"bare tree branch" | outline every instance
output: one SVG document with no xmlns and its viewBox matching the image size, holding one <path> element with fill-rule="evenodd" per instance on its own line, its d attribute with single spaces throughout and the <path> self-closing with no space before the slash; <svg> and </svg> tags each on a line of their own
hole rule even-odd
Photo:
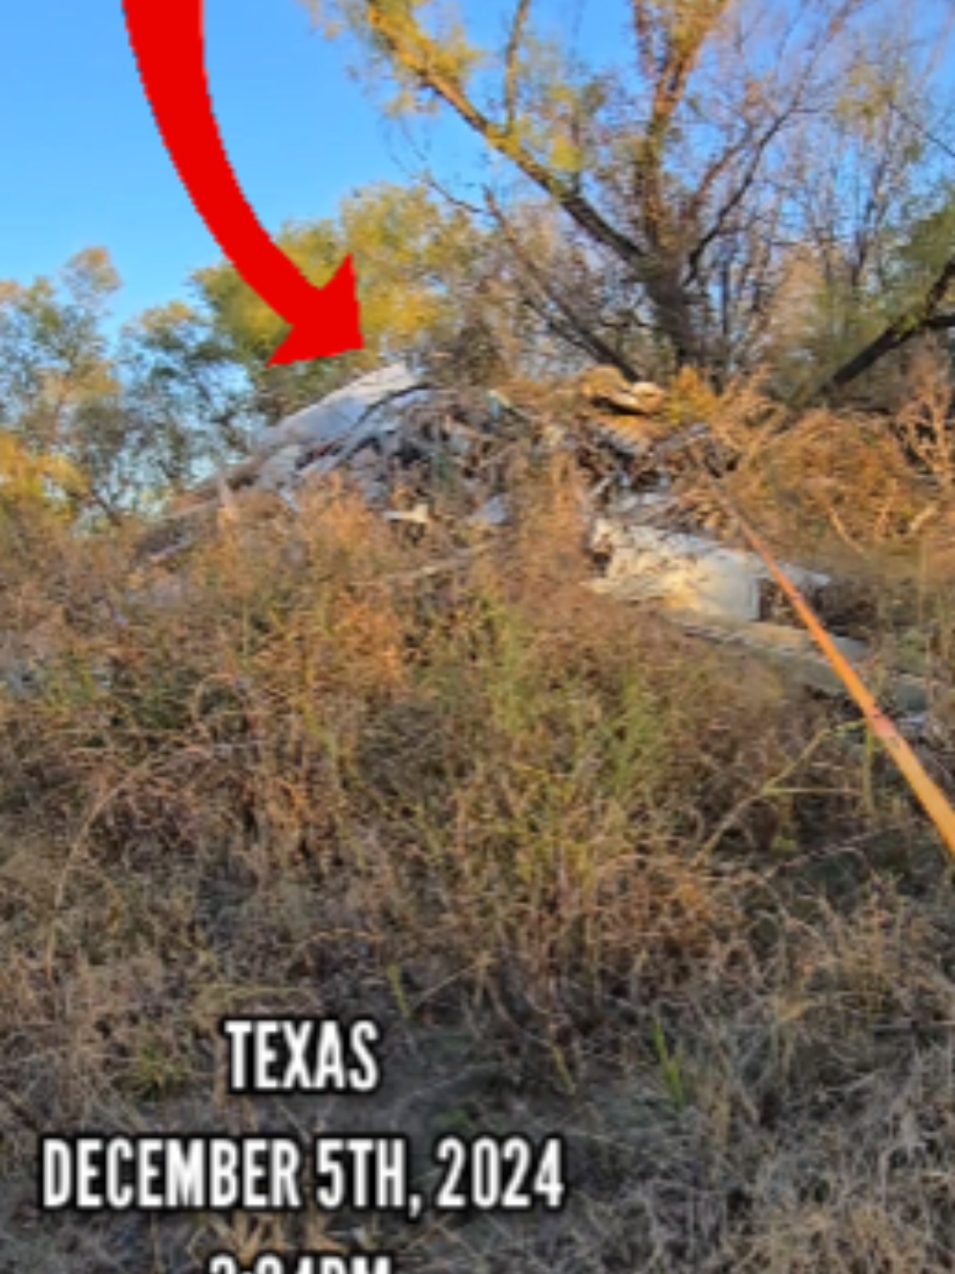
<svg viewBox="0 0 955 1274">
<path fill-rule="evenodd" d="M 788 114 L 781 114 L 776 117 L 756 142 L 749 162 L 743 174 L 715 216 L 710 227 L 688 254 L 688 280 L 693 281 L 698 277 L 701 261 L 707 250 L 725 230 L 731 216 L 742 204 L 756 179 L 766 151 L 787 121 Z M 706 192 L 701 187 L 700 196 Z"/>
<path fill-rule="evenodd" d="M 506 130 L 513 131 L 516 115 L 518 59 L 522 40 L 530 11 L 532 0 L 518 0 L 511 26 L 505 57 L 505 90 L 504 94 Z"/>
<path fill-rule="evenodd" d="M 943 330 L 955 326 L 955 315 L 939 315 L 938 310 L 945 300 L 949 288 L 955 281 L 955 253 L 946 262 L 925 296 L 890 323 L 860 351 L 831 375 L 812 394 L 811 398 L 822 398 L 849 385 L 888 353 L 899 348 L 918 335 L 928 330 Z"/>
<path fill-rule="evenodd" d="M 581 195 L 574 185 L 541 163 L 519 139 L 513 129 L 494 122 L 477 107 L 454 74 L 442 68 L 435 44 L 416 26 L 410 34 L 407 25 L 397 20 L 380 0 L 368 0 L 366 11 L 370 28 L 399 64 L 416 77 L 420 84 L 434 92 L 495 150 L 515 164 L 521 172 L 550 197 L 583 229 L 597 241 L 612 249 L 623 260 L 634 265 L 643 264 L 645 254 L 637 243 L 611 226 L 590 202 Z"/>
<path fill-rule="evenodd" d="M 539 291 L 546 299 L 563 317 L 568 327 L 561 333 L 566 340 L 568 331 L 576 337 L 573 343 L 584 349 L 600 362 L 615 366 L 629 379 L 635 381 L 639 376 L 628 360 L 603 340 L 591 324 L 582 321 L 573 308 L 559 293 L 549 280 L 547 274 L 530 259 L 492 192 L 488 189 L 485 193 L 488 206 L 514 256 Z"/>
</svg>

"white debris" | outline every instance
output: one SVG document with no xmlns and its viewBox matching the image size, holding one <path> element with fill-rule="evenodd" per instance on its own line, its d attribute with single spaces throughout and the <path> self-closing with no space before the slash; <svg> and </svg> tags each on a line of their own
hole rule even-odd
<svg viewBox="0 0 955 1274">
<path fill-rule="evenodd" d="M 506 498 L 499 493 L 489 499 L 472 515 L 467 520 L 468 526 L 492 528 L 506 525 L 509 520 L 509 513 Z"/>
<path fill-rule="evenodd" d="M 830 695 L 845 695 L 846 689 L 841 677 L 818 649 L 814 640 L 808 632 L 768 622 L 739 622 L 724 615 L 706 615 L 665 607 L 659 613 L 688 633 L 713 641 L 738 645 L 756 652 L 771 663 L 785 669 L 804 685 Z M 928 703 L 927 686 L 923 678 L 891 670 L 884 688 L 892 703 L 907 713 L 925 713 Z M 874 653 L 864 642 L 830 633 L 833 644 L 864 676 L 868 676 L 867 666 Z"/>
<path fill-rule="evenodd" d="M 429 507 L 426 502 L 418 502 L 412 509 L 403 511 L 399 510 L 390 510 L 385 512 L 384 516 L 387 521 L 408 523 L 427 527 L 431 521 Z"/>
<path fill-rule="evenodd" d="M 675 509 L 676 503 L 669 493 L 668 483 L 662 478 L 656 488 L 648 491 L 638 492 L 625 491 L 610 502 L 606 510 L 607 520 L 624 521 L 630 525 L 640 522 L 644 522 L 656 515 L 665 514 Z M 601 484 L 601 488 L 612 480 L 613 474 Z"/>
<path fill-rule="evenodd" d="M 606 518 L 596 519 L 591 544 L 597 551 L 610 553 L 605 576 L 591 583 L 594 590 L 630 600 L 656 600 L 665 605 L 704 615 L 716 615 L 746 622 L 760 619 L 760 585 L 771 577 L 763 562 L 754 554 L 729 548 L 702 537 L 667 532 L 645 525 L 626 526 Z M 783 568 L 800 589 L 815 590 L 828 583 L 828 577 L 785 564 Z"/>
<path fill-rule="evenodd" d="M 253 448 L 257 455 L 269 455 L 287 448 L 333 448 L 349 455 L 378 433 L 394 429 L 398 423 L 395 419 L 383 421 L 376 411 L 396 396 L 409 396 L 420 383 L 420 378 L 403 363 L 397 363 L 370 373 L 328 395 L 320 401 L 288 417 L 262 434 Z"/>
<path fill-rule="evenodd" d="M 295 481 L 300 460 L 301 448 L 299 444 L 291 444 L 271 453 L 266 457 L 258 471 L 255 486 L 262 490 L 276 492 L 287 488 Z"/>
</svg>

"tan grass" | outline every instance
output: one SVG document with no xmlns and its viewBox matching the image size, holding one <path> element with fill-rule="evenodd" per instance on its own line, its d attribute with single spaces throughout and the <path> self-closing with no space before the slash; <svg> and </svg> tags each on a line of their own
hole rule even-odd
<svg viewBox="0 0 955 1274">
<path fill-rule="evenodd" d="M 45 530 L 1 586 L 13 632 L 48 621 L 53 641 L 30 697 L 4 696 L 0 733 L 0 1121 L 7 1130 L 0 1227 L 24 1270 L 74 1270 L 192 1268 L 220 1242 L 249 1258 L 263 1246 L 355 1245 L 355 1218 L 259 1218 L 39 1226 L 25 1202 L 38 1130 L 304 1126 L 316 1118 L 355 1119 L 355 1106 L 242 1103 L 224 1097 L 212 1045 L 217 1017 L 235 1011 L 379 1016 L 388 1026 L 392 1083 L 366 1115 L 381 1128 L 411 1120 L 420 1147 L 443 1125 L 567 1131 L 573 1149 L 573 1203 L 549 1228 L 504 1220 L 386 1224 L 367 1239 L 390 1244 L 423 1269 L 914 1270 L 938 1269 L 953 1246 L 949 1042 L 953 1010 L 950 886 L 943 857 L 889 777 L 867 787 L 863 762 L 842 744 L 852 728 L 745 657 L 709 650 L 578 586 L 585 572 L 574 472 L 527 464 L 515 479 L 519 523 L 502 543 L 441 574 L 417 572 L 446 542 L 406 543 L 344 490 L 314 492 L 300 518 L 244 513 L 205 537 L 182 562 L 177 589 L 127 588 L 134 552 L 121 540 L 70 543 L 69 573 L 54 565 L 65 545 Z M 808 474 L 812 449 L 837 448 L 835 419 L 818 417 L 755 450 L 753 464 L 805 466 L 805 507 L 821 499 Z M 854 440 L 861 495 L 850 530 L 869 537 L 889 470 Z"/>
</svg>

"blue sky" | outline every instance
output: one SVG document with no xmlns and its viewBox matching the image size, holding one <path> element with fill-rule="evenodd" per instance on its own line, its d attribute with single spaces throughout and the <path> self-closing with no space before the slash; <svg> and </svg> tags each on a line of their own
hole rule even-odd
<svg viewBox="0 0 955 1274">
<path fill-rule="evenodd" d="M 114 309 L 118 320 L 185 293 L 188 273 L 219 258 L 219 248 L 192 205 L 163 146 L 142 88 L 126 31 L 122 0 L 21 0 L 6 6 L 3 25 L 4 52 L 0 91 L 0 277 L 29 282 L 39 274 L 51 274 L 76 251 L 95 244 L 108 247 L 125 283 Z M 310 28 L 308 13 L 296 0 L 204 0 L 207 64 L 218 121 L 238 179 L 263 224 L 273 232 L 285 219 L 333 216 L 343 195 L 379 179 L 402 180 L 411 155 L 384 126 L 373 103 L 347 75 L 345 47 L 327 43 Z M 584 16 L 579 45 L 612 58 L 629 54 L 629 42 L 621 40 L 628 6 L 605 0 L 551 0 L 553 11 Z M 435 153 L 443 177 L 455 179 L 473 172 L 479 148 L 456 120 L 437 129 Z M 501 0 L 487 0 L 467 10 L 480 16 L 479 35 L 492 35 Z M 917 0 L 926 10 L 945 9 L 950 0 Z"/>
<path fill-rule="evenodd" d="M 163 146 L 142 87 L 126 31 L 123 0 L 23 0 L 7 5 L 3 20 L 3 68 L 0 89 L 0 277 L 27 283 L 40 274 L 50 275 L 76 251 L 94 245 L 107 246 L 125 284 L 113 307 L 117 321 L 186 293 L 188 273 L 219 258 L 219 248 L 192 205 Z M 261 222 L 273 233 L 284 220 L 333 216 L 343 195 L 378 180 L 404 180 L 415 155 L 384 122 L 363 88 L 348 77 L 346 45 L 328 43 L 311 27 L 308 12 L 295 0 L 204 0 L 206 63 L 218 123 L 237 178 Z M 440 174 L 461 190 L 461 178 L 474 174 L 480 147 L 457 120 L 445 118 L 430 134 Z M 563 14 L 585 14 L 584 26 L 603 34 L 621 22 L 606 23 L 605 0 L 551 0 Z M 477 5 L 480 35 L 493 35 L 500 0 Z"/>
<path fill-rule="evenodd" d="M 5 8 L 3 73 L 0 77 L 0 134 L 4 163 L 0 172 L 0 277 L 29 282 L 39 274 L 51 274 L 75 252 L 90 245 L 107 246 L 125 284 L 113 310 L 120 319 L 184 293 L 188 272 L 219 257 L 219 248 L 194 209 L 163 146 L 142 88 L 126 31 L 122 0 L 34 0 Z M 285 219 L 333 215 L 342 196 L 377 179 L 403 179 L 396 147 L 361 88 L 346 77 L 344 47 L 327 44 L 310 29 L 308 13 L 293 0 L 206 0 L 205 23 L 208 75 L 220 129 L 240 183 L 263 224 L 273 231 Z M 453 139 L 440 150 L 450 164 L 458 162 Z"/>
</svg>

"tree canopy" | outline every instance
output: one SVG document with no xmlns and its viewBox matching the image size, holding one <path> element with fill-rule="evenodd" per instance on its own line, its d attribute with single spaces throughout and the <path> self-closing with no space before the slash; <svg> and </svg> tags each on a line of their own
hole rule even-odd
<svg viewBox="0 0 955 1274">
<path fill-rule="evenodd" d="M 586 255 L 599 289 L 625 295 L 605 332 L 595 334 L 593 313 L 577 317 L 573 303 L 563 305 L 565 321 L 610 345 L 617 361 L 693 365 L 718 378 L 754 365 L 766 354 L 767 318 L 798 262 L 811 250 L 838 334 L 819 332 L 833 362 L 860 341 L 873 287 L 883 282 L 888 253 L 900 264 L 898 234 L 919 198 L 930 197 L 938 166 L 931 128 L 945 110 L 940 58 L 945 6 L 880 4 L 879 0 L 810 0 L 794 7 L 767 0 L 635 0 L 598 4 L 601 28 L 620 32 L 613 56 L 583 48 L 574 16 L 593 6 L 516 0 L 493 6 L 498 36 L 489 36 L 489 6 L 420 0 L 301 0 L 330 37 L 350 36 L 367 80 L 393 113 L 413 115 L 442 108 L 462 121 L 523 183 L 561 211 L 569 251 Z M 937 319 L 950 291 L 944 264 L 919 294 L 929 305 L 924 315 L 905 308 L 904 329 Z M 940 190 L 928 215 L 936 215 L 948 196 Z M 849 373 L 834 363 L 826 369 L 836 381 Z"/>
</svg>

